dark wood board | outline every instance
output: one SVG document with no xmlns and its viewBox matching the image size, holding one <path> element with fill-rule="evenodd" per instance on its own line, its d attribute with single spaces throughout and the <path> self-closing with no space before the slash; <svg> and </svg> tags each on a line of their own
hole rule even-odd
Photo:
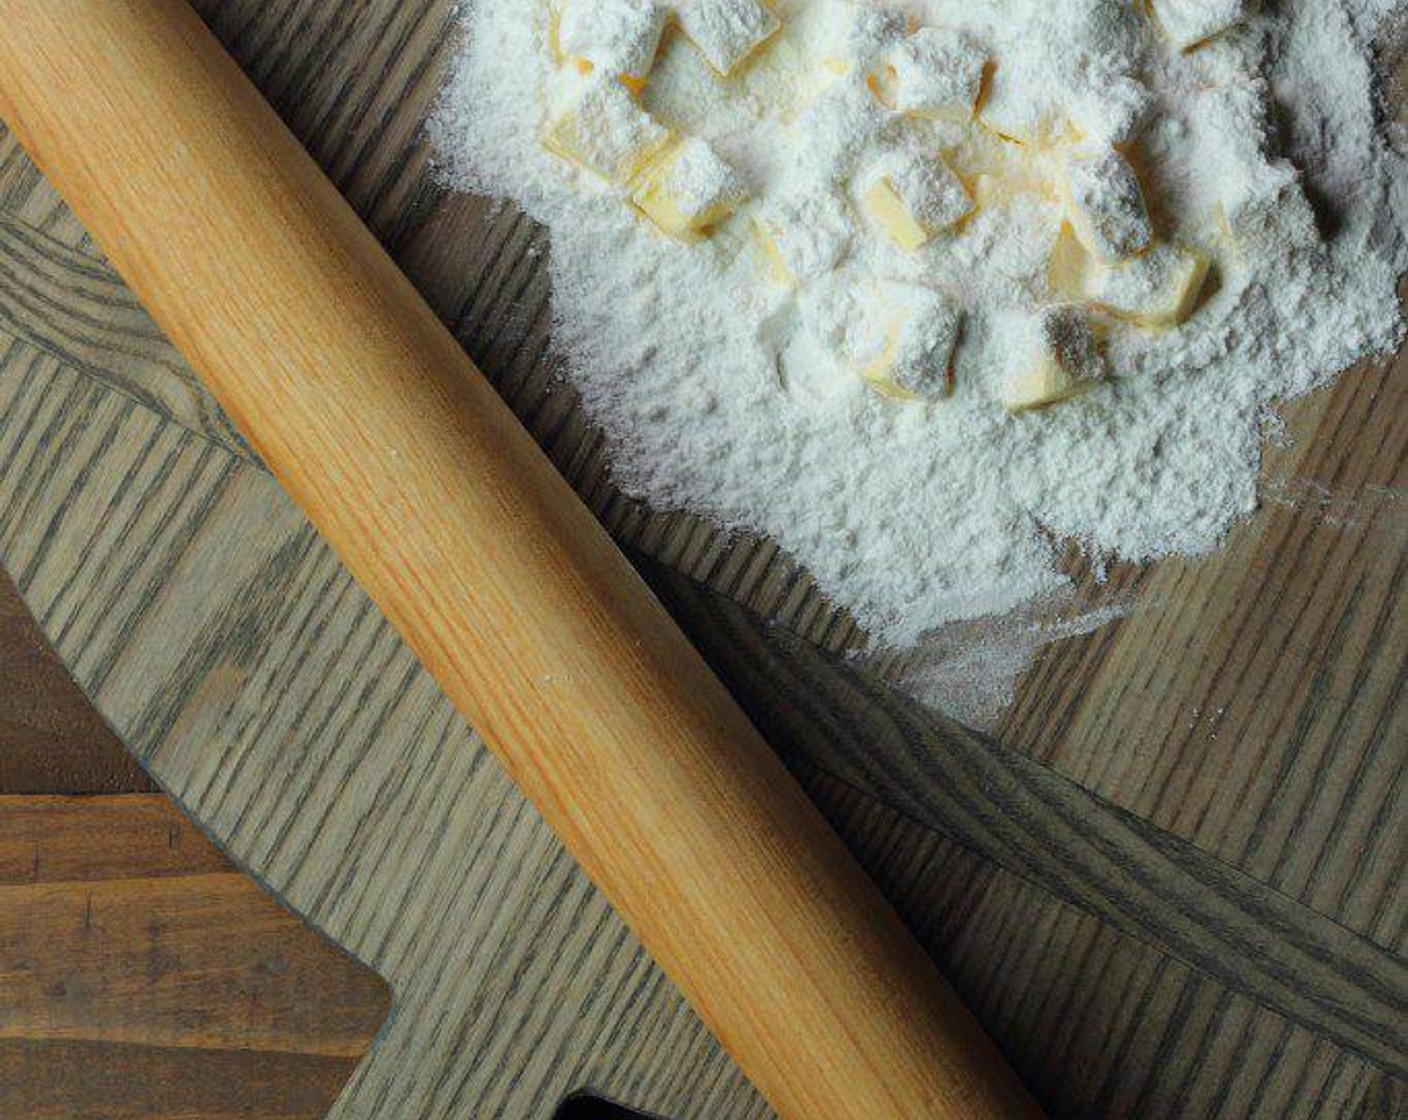
<svg viewBox="0 0 1408 1120">
<path fill-rule="evenodd" d="M 612 491 L 599 439 L 583 422 L 547 348 L 546 237 L 515 213 L 437 190 L 419 130 L 447 52 L 448 2 L 206 4 L 212 23 L 620 541 L 638 557 L 696 642 L 712 655 L 842 831 L 1058 1117 L 1317 1117 L 1391 1115 L 1402 1103 L 1388 1070 L 1401 1069 L 1404 833 L 1399 785 L 1407 736 L 1404 465 L 1408 436 L 1404 363 L 1369 365 L 1286 411 L 1292 446 L 1271 449 L 1266 468 L 1274 500 L 1213 558 L 1113 572 L 1115 586 L 1140 598 L 1130 618 L 1053 648 L 1027 677 L 991 745 L 894 697 L 883 683 L 902 663 L 858 668 L 834 656 L 863 638 L 766 542 L 726 539 L 692 518 L 650 513 Z M 232 851 L 315 922 L 393 981 L 399 1013 L 338 1107 L 353 1116 L 546 1115 L 568 1091 L 591 1085 L 678 1118 L 762 1115 L 761 1106 L 516 795 L 203 394 L 59 202 L 11 145 L 0 150 L 0 329 L 16 340 L 0 365 L 0 555 L 67 663 L 130 745 Z"/>
<path fill-rule="evenodd" d="M 45 794 L 87 794 L 149 792 L 154 788 L 149 778 L 98 715 L 46 642 L 10 581 L 0 572 L 0 705 L 0 795 Z"/>
<path fill-rule="evenodd" d="M 391 1002 L 384 982 L 275 902 L 227 860 L 153 784 L 104 724 L 38 636 L 11 583 L 0 576 L 0 704 L 6 734 L 0 744 L 0 1116 L 42 1120 L 140 1118 L 312 1120 L 325 1115 L 380 1027 Z"/>
</svg>

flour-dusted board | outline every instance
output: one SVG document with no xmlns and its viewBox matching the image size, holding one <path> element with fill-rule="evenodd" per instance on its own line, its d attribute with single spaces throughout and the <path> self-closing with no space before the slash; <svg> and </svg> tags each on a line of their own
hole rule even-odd
<svg viewBox="0 0 1408 1120">
<path fill-rule="evenodd" d="M 1266 467 L 1273 501 L 1214 558 L 1113 572 L 1114 587 L 1138 603 L 1129 618 L 1048 650 L 988 744 L 892 696 L 878 676 L 829 656 L 861 639 L 767 543 L 726 539 L 692 518 L 648 513 L 612 492 L 599 441 L 582 421 L 548 351 L 547 238 L 514 212 L 436 190 L 420 130 L 452 43 L 449 0 L 206 0 L 209 21 L 370 223 L 744 698 L 841 830 L 1058 1117 L 1321 1117 L 1392 1115 L 1405 1061 L 1401 774 L 1408 724 L 1405 708 L 1408 405 L 1403 366 L 1369 365 L 1287 412 L 1292 445 L 1273 449 Z M 766 1116 L 766 1110 L 220 415 L 38 174 L 6 138 L 0 159 L 0 558 L 83 686 L 150 769 L 247 868 L 392 982 L 396 1011 L 338 1106 L 338 1115 L 374 1117 L 547 1117 L 568 1092 L 591 1087 L 676 1119 Z"/>
</svg>

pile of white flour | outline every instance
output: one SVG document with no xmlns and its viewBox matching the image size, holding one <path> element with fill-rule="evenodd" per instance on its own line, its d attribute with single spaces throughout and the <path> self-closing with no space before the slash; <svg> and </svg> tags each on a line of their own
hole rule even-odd
<svg viewBox="0 0 1408 1120">
<path fill-rule="evenodd" d="M 1055 559 L 1070 538 L 1095 555 L 1137 560 L 1208 551 L 1254 506 L 1264 426 L 1273 402 L 1312 390 L 1363 356 L 1395 347 L 1403 335 L 1396 281 L 1408 266 L 1408 175 L 1379 118 L 1373 53 L 1400 5 L 1392 0 L 1281 0 L 1193 52 L 1178 52 L 1132 0 L 925 0 L 868 7 L 901 10 L 915 24 L 960 28 L 994 59 L 990 93 L 1011 120 L 1074 118 L 1083 130 L 1133 144 L 1160 238 L 1201 250 L 1216 262 L 1201 305 L 1182 326 L 1160 333 L 1111 324 L 1108 384 L 1050 409 L 1013 414 L 999 404 L 998 376 L 1012 359 L 1013 317 L 1048 299 L 1047 266 L 1063 220 L 1060 199 L 1020 185 L 915 253 L 875 235 L 849 208 L 841 177 L 887 122 L 865 90 L 826 66 L 851 0 L 775 0 L 783 28 L 736 77 L 722 79 L 681 35 L 668 30 L 643 99 L 657 117 L 708 141 L 744 178 L 752 200 L 710 239 L 689 245 L 668 239 L 621 200 L 620 191 L 543 149 L 539 139 L 560 66 L 550 46 L 556 0 L 467 0 L 462 15 L 466 43 L 432 128 L 446 175 L 455 188 L 511 199 L 550 230 L 555 342 L 590 415 L 608 434 L 618 484 L 660 508 L 686 508 L 778 540 L 882 645 L 905 646 L 951 621 L 1004 612 L 1063 586 Z M 950 397 L 927 404 L 894 400 L 855 376 L 804 326 L 818 310 L 807 289 L 778 283 L 752 231 L 751 212 L 793 203 L 824 229 L 832 289 L 878 276 L 938 287 L 965 311 Z M 1261 236 L 1230 243 L 1217 217 L 1272 181 L 1290 183 Z M 1301 190 L 1314 201 L 1319 226 L 1308 223 Z M 960 142 L 929 123 L 935 146 Z"/>
</svg>

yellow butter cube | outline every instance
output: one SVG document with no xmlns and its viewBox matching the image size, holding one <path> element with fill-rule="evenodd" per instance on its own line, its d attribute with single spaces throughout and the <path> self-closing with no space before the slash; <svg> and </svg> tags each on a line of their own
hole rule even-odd
<svg viewBox="0 0 1408 1120">
<path fill-rule="evenodd" d="M 1115 148 L 1107 147 L 1070 151 L 1063 160 L 1061 185 L 1068 219 L 1079 238 L 1089 251 L 1101 259 L 1111 263 L 1131 257 L 1148 247 L 1155 237 L 1141 185 L 1131 165 Z"/>
<path fill-rule="evenodd" d="M 723 76 L 731 74 L 750 56 L 782 28 L 779 19 L 762 0 L 673 0 L 675 17 L 683 34 L 693 43 L 713 69 Z"/>
<path fill-rule="evenodd" d="M 1152 0 L 1152 10 L 1161 30 L 1173 46 L 1182 51 L 1188 51 L 1244 23 L 1258 8 L 1257 0 Z"/>
<path fill-rule="evenodd" d="M 769 278 L 778 285 L 791 286 L 796 284 L 796 278 L 786 263 L 779 246 L 778 229 L 758 216 L 753 223 L 753 230 L 763 254 L 767 267 L 766 271 Z"/>
<path fill-rule="evenodd" d="M 1068 302 L 1086 302 L 1090 282 L 1089 275 L 1099 264 L 1075 235 L 1067 222 L 1062 227 L 1054 245 L 1047 272 L 1047 284 L 1051 291 L 1058 299 Z"/>
<path fill-rule="evenodd" d="M 1058 238 L 1048 270 L 1048 285 L 1061 298 L 1085 303 L 1113 317 L 1151 331 L 1169 330 L 1185 321 L 1195 308 L 1210 268 L 1210 258 L 1200 250 L 1157 243 L 1141 255 L 1111 266 L 1092 257 L 1066 227 Z"/>
<path fill-rule="evenodd" d="M 666 234 L 682 241 L 696 241 L 707 236 L 747 198 L 747 187 L 737 172 L 714 152 L 707 143 L 696 138 L 687 138 L 665 152 L 638 175 L 632 191 L 632 202 Z"/>
<path fill-rule="evenodd" d="M 583 73 L 601 72 L 620 79 L 636 93 L 643 88 L 655 60 L 668 16 L 667 9 L 655 0 L 567 0 L 557 16 L 556 45 L 560 56 L 572 60 Z"/>
<path fill-rule="evenodd" d="M 540 137 L 541 143 L 548 151 L 595 174 L 613 184 L 624 186 L 666 147 L 672 134 L 646 112 L 615 78 L 583 81 L 552 109 Z"/>
<path fill-rule="evenodd" d="M 809 19 L 816 25 L 815 12 L 822 20 L 819 30 L 810 33 L 821 45 L 819 52 L 823 68 L 834 75 L 845 75 L 871 59 L 888 44 L 898 40 L 907 34 L 907 21 L 902 12 L 860 4 L 822 4 L 798 13 L 793 18 L 799 23 Z"/>
<path fill-rule="evenodd" d="M 819 192 L 794 198 L 780 199 L 769 204 L 755 215 L 755 229 L 769 264 L 772 278 L 780 284 L 795 284 L 816 279 L 832 271 L 851 249 L 852 229 L 842 203 L 830 194 Z"/>
<path fill-rule="evenodd" d="M 907 401 L 935 401 L 950 395 L 953 357 L 961 329 L 962 313 L 959 307 L 940 293 L 924 286 L 888 280 L 871 286 L 857 302 L 857 317 L 845 334 L 844 356 L 862 377 L 884 395 Z"/>
<path fill-rule="evenodd" d="M 938 233 L 953 226 L 968 216 L 974 208 L 973 200 L 965 186 L 940 155 L 907 152 L 890 156 L 877 163 L 858 183 L 857 200 L 862 211 L 899 246 L 909 251 L 918 250 Z"/>
<path fill-rule="evenodd" d="M 1013 356 L 1000 387 L 1000 400 L 1009 411 L 1019 412 L 1045 407 L 1087 390 L 1103 380 L 1107 372 L 1106 362 L 1098 341 L 1083 310 L 1073 305 L 1052 305 L 1016 319 L 1005 327 L 1014 334 Z"/>
<path fill-rule="evenodd" d="M 1172 246 L 1160 243 L 1142 255 L 1117 265 L 1094 270 L 1088 290 L 1091 303 L 1114 317 L 1128 321 L 1147 330 L 1166 330 L 1178 326 L 1190 316 L 1200 295 L 1210 268 L 1210 259 L 1199 250 Z"/>
<path fill-rule="evenodd" d="M 1236 190 L 1222 200 L 1218 215 L 1221 231 L 1237 259 L 1242 260 L 1268 252 L 1279 252 L 1288 247 L 1303 249 L 1320 244 L 1319 229 L 1313 209 L 1301 185 L 1297 170 L 1286 161 L 1262 162 L 1259 174 L 1246 176 Z"/>
<path fill-rule="evenodd" d="M 1066 127 L 1064 117 L 1053 101 L 1051 91 L 1031 73 L 999 63 L 987 72 L 987 88 L 978 111 L 978 120 L 987 129 L 1009 142 L 1034 147 L 1041 147 L 1054 143 L 1061 138 Z"/>
<path fill-rule="evenodd" d="M 883 102 L 898 112 L 927 119 L 966 123 L 973 118 L 982 85 L 987 56 L 974 42 L 956 31 L 932 27 L 922 27 L 904 39 L 889 55 L 873 76 L 872 89 Z"/>
<path fill-rule="evenodd" d="M 1060 196 L 1050 172 L 1049 161 L 1040 150 L 1006 142 L 985 128 L 968 129 L 957 145 L 944 151 L 945 160 L 970 189 L 976 211 L 1013 203 L 1020 195 L 1034 196 L 1047 203 L 1060 205 Z"/>
<path fill-rule="evenodd" d="M 1194 118 L 1233 119 L 1246 122 L 1238 128 L 1209 130 L 1206 144 L 1199 149 L 1212 165 L 1229 169 L 1220 179 L 1215 221 L 1234 259 L 1259 256 L 1264 253 L 1315 247 L 1321 240 L 1315 212 L 1305 193 L 1299 170 L 1279 153 L 1273 141 L 1277 126 L 1271 91 L 1263 83 L 1235 83 L 1198 90 L 1190 113 Z"/>
<path fill-rule="evenodd" d="M 876 179 L 862 194 L 860 199 L 862 206 L 871 218 L 901 247 L 909 251 L 914 251 L 920 248 L 932 238 L 932 232 L 922 227 L 900 197 L 888 178 L 883 176 Z"/>
<path fill-rule="evenodd" d="M 1069 101 L 1065 108 L 1068 124 L 1067 130 L 1073 140 L 1120 146 L 1131 145 L 1150 121 L 1155 110 L 1155 95 L 1145 82 L 1133 76 L 1102 67 L 1091 69 L 1087 78 L 1069 92 Z"/>
</svg>

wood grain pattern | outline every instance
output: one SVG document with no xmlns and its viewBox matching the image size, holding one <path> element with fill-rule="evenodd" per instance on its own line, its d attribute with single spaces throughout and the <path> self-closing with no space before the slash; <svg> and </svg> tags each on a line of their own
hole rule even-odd
<svg viewBox="0 0 1408 1120">
<path fill-rule="evenodd" d="M 66 882 L 40 861 L 37 881 L 9 881 L 0 886 L 0 973 L 5 979 L 7 1011 L 0 1038 L 27 1042 L 60 1041 L 206 1050 L 240 1050 L 359 1059 L 384 1016 L 384 1007 L 368 1006 L 350 970 L 356 967 L 301 933 L 297 919 L 262 896 L 257 886 L 222 860 L 215 869 L 194 870 L 165 859 L 155 867 L 109 869 L 93 857 L 105 847 L 102 817 L 121 807 L 109 806 L 64 836 L 68 860 L 82 863 L 82 878 Z M 13 805 L 0 798 L 0 825 L 43 835 L 46 813 L 88 814 L 88 804 Z M 147 807 L 165 815 L 168 831 L 179 820 L 167 805 Z"/>
<path fill-rule="evenodd" d="M 0 570 L 0 720 L 0 794 L 133 792 L 152 789 L 150 780 L 94 710 L 62 664 L 46 644 L 9 578 Z M 12 839 L 0 834 L 0 850 Z"/>
<path fill-rule="evenodd" d="M 186 1120 L 227 1120 L 232 1117 L 275 1117 L 279 1120 L 315 1120 L 326 1113 L 346 1078 L 348 1063 L 342 1059 L 317 1058 L 237 1049 L 200 1053 L 195 1061 L 191 1051 L 65 1041 L 58 1043 L 0 1039 L 0 1104 L 31 1120 L 152 1120 L 171 1116 Z"/>
<path fill-rule="evenodd" d="M 671 611 L 706 641 L 705 654 L 771 741 L 795 766 L 841 779 L 1129 934 L 1403 1076 L 1408 1075 L 1408 962 L 1129 812 L 1118 809 L 1044 766 L 962 727 L 828 654 L 669 571 L 647 564 L 645 568 Z"/>
<path fill-rule="evenodd" d="M 0 702 L 18 701 L 22 716 L 0 747 L 0 1115 L 26 1118 L 131 1117 L 213 1120 L 229 1116 L 314 1120 L 326 1113 L 385 1017 L 390 995 L 378 979 L 272 901 L 234 867 L 161 795 L 147 792 L 151 785 L 37 637 L 8 581 L 0 582 Z"/>
<path fill-rule="evenodd" d="M 214 846 L 174 812 L 160 794 L 127 793 L 90 797 L 72 794 L 22 795 L 0 792 L 0 817 L 6 828 L 0 839 L 0 886 L 19 887 L 72 885 L 89 881 L 116 881 L 211 875 L 229 871 L 229 864 Z"/>
<path fill-rule="evenodd" d="M 508 771 L 773 1106 L 792 1120 L 897 1120 L 917 1114 L 948 1120 L 1037 1117 L 1037 1107 L 1000 1053 L 648 590 L 407 281 L 184 0 L 59 0 L 41 7 L 0 0 L 0 113 L 119 265 L 120 270 L 272 470 Z"/>
<path fill-rule="evenodd" d="M 401 1013 L 337 1109 L 348 1116 L 541 1115 L 584 1084 L 676 1117 L 758 1116 L 758 1106 L 647 963 L 507 790 L 450 762 L 470 740 L 257 468 L 116 394 L 127 358 L 106 369 L 20 344 L 0 363 L 0 553 L 104 712 L 215 829 L 317 921 L 396 981 Z M 1327 920 L 1396 955 L 1403 945 L 1401 764 L 1405 647 L 1402 593 L 1405 379 L 1401 357 L 1394 373 L 1373 365 L 1287 411 L 1294 446 L 1273 450 L 1266 467 L 1274 501 L 1216 558 L 1113 573 L 1117 586 L 1141 595 L 1135 615 L 1096 635 L 1059 644 L 1027 677 L 999 733 L 1005 746 L 1198 848 L 1199 875 L 1223 865 L 1298 902 L 1297 937 Z M 1086 889 L 1084 910 L 1004 869 L 1001 844 L 969 851 L 848 785 L 813 772 L 808 788 L 1058 1117 L 1277 1119 L 1401 1115 L 1400 1086 L 1356 1055 L 1270 1009 L 1236 965 L 1204 972 L 1106 924 L 1112 899 Z M 269 0 L 207 5 L 207 15 L 522 417 L 618 539 L 820 647 L 852 649 L 859 636 L 772 547 L 723 539 L 692 519 L 648 514 L 610 489 L 599 440 L 582 421 L 547 349 L 542 235 L 510 210 L 434 194 L 417 141 L 449 5 L 431 0 L 390 5 Z M 93 246 L 28 164 L 0 142 L 0 210 L 86 258 Z M 447 860 L 443 847 L 512 856 L 558 921 L 527 919 L 515 879 Z M 191 375 L 178 362 L 143 374 L 151 400 L 182 399 Z M 859 743 L 877 723 L 863 694 L 834 702 Z M 714 604 L 682 614 L 705 649 L 718 645 Z M 945 790 L 922 788 L 909 808 L 945 828 Z M 1243 881 L 1229 874 L 1214 904 L 1234 902 Z M 63 281 L 80 302 L 87 283 L 75 274 Z M 498 967 L 514 984 L 483 987 Z M 867 669 L 867 691 L 889 667 Z"/>
<path fill-rule="evenodd" d="M 426 810 L 412 803 L 400 808 L 398 798 L 387 806 L 391 819 L 382 819 L 380 805 L 376 811 L 379 827 L 389 832 L 384 841 L 368 828 L 365 821 L 353 820 L 361 810 L 339 808 L 342 797 L 350 795 L 353 804 L 366 803 L 354 792 L 370 780 L 377 789 L 386 767 L 393 772 L 416 766 L 399 757 L 370 765 L 371 774 L 357 777 L 356 772 L 329 771 L 327 767 L 337 756 L 337 748 L 353 736 L 358 725 L 375 729 L 375 735 L 390 737 L 390 744 L 363 742 L 342 765 L 353 764 L 358 769 L 383 749 L 410 750 L 402 735 L 415 735 L 434 722 L 403 707 L 404 701 L 392 701 L 390 710 L 381 710 L 369 720 L 354 720 L 350 725 L 347 713 L 337 714 L 346 695 L 373 695 L 374 682 L 396 679 L 402 686 L 414 679 L 414 674 L 403 675 L 379 655 L 369 665 L 367 656 L 377 648 L 364 637 L 348 639 L 377 625 L 364 604 L 354 609 L 345 600 L 348 589 L 335 581 L 330 585 L 326 575 L 305 577 L 296 572 L 284 575 L 283 581 L 272 580 L 273 569 L 262 566 L 257 556 L 299 557 L 302 547 L 281 543 L 277 534 L 257 544 L 255 562 L 246 578 L 231 572 L 225 541 L 241 540 L 241 548 L 250 551 L 252 514 L 273 489 L 261 472 L 247 466 L 242 483 L 234 480 L 227 471 L 211 471 L 208 448 L 199 441 L 184 437 L 188 454 L 173 489 L 170 465 L 153 472 L 150 465 L 134 472 L 131 468 L 131 449 L 144 446 L 140 433 L 147 423 L 140 411 L 115 401 L 102 407 L 103 412 L 117 405 L 127 434 L 79 432 L 65 424 L 58 429 L 20 419 L 21 413 L 7 409 L 25 431 L 47 431 L 50 439 L 59 436 L 77 462 L 41 454 L 38 446 L 11 458 L 26 486 L 34 486 L 55 495 L 67 493 L 64 479 L 47 473 L 60 466 L 73 467 L 92 478 L 111 477 L 145 539 L 169 542 L 165 545 L 147 546 L 140 551 L 156 572 L 186 569 L 195 571 L 221 571 L 232 583 L 222 589 L 222 603 L 239 604 L 232 615 L 228 606 L 205 602 L 209 589 L 192 587 L 187 595 L 170 596 L 171 579 L 147 572 L 116 570 L 94 588 L 96 599 L 108 610 L 103 629 L 121 644 L 107 656 L 100 652 L 103 641 L 89 633 L 75 638 L 93 659 L 90 665 L 104 668 L 104 683 L 99 693 L 125 726 L 141 731 L 135 738 L 139 744 L 149 734 L 166 741 L 161 754 L 152 756 L 159 773 L 184 790 L 210 790 L 193 804 L 220 831 L 238 839 L 242 833 L 250 846 L 240 849 L 241 855 L 257 866 L 272 868 L 276 882 L 296 870 L 314 884 L 331 873 L 341 885 L 356 884 L 360 860 L 349 866 L 344 850 L 354 835 L 374 853 L 383 842 L 400 851 L 403 841 L 394 837 L 396 823 L 407 816 L 421 820 Z M 251 683 L 256 691 L 270 687 L 268 680 L 248 681 L 245 669 L 221 667 L 236 649 L 251 650 L 267 645 L 278 651 L 282 644 L 276 633 L 284 625 L 294 626 L 295 649 L 312 654 L 305 667 L 307 684 L 290 686 L 291 695 L 282 690 L 251 700 L 236 699 Z M 984 946 L 970 961 L 980 974 L 995 970 L 966 991 L 981 1002 L 985 987 L 994 992 L 1006 991 L 1008 981 L 1003 980 L 1006 957 L 992 946 L 1015 936 L 1014 930 L 1027 928 L 1033 906 L 1039 911 L 1044 907 L 1029 896 L 1014 903 L 1009 893 L 994 915 L 989 904 L 986 931 L 964 931 Z M 1111 984 L 1117 991 L 1103 1013 L 1117 1018 L 1123 1006 L 1125 974 L 1106 971 L 1111 963 L 1103 953 L 1091 958 L 1061 949 L 1064 938 L 1075 937 L 1080 944 L 1082 925 L 1061 921 L 1042 935 L 1056 940 L 1036 941 L 1047 948 L 1054 960 L 1068 960 L 1077 968 L 1070 992 L 1088 987 L 1109 992 Z M 94 399 L 82 387 L 84 379 L 61 375 L 56 366 L 31 367 L 31 376 L 17 386 L 20 394 L 38 408 L 53 403 L 52 395 L 77 390 L 79 399 L 57 411 L 71 416 L 85 429 L 91 428 Z M 925 874 L 920 875 L 921 887 L 879 871 L 901 894 L 914 890 L 925 902 L 919 914 L 911 916 L 921 928 L 933 925 L 932 907 L 941 911 L 956 904 L 966 888 L 977 896 L 992 895 L 984 888 L 980 874 L 977 883 L 961 874 L 943 890 Z M 81 519 L 65 514 L 59 533 L 78 532 L 78 541 L 65 545 L 62 535 L 23 546 L 16 555 L 32 555 L 25 567 L 34 571 L 40 587 L 48 579 L 42 574 L 55 562 L 54 575 L 63 570 L 62 558 L 87 538 Z M 1289 1053 L 1293 1061 L 1299 1052 L 1315 1053 L 1312 1036 L 1292 1031 L 1288 1037 L 1261 1044 L 1257 1060 L 1238 1068 L 1238 1076 L 1248 1078 L 1268 1076 L 1268 1070 L 1279 1069 Z M 386 877 L 399 866 L 421 866 L 413 853 L 408 862 L 389 865 L 375 858 L 374 868 L 361 871 L 374 879 L 365 888 L 373 898 L 336 898 L 352 912 L 367 908 L 367 918 L 385 918 L 382 890 L 406 891 L 406 885 Z M 520 990 L 512 1006 L 523 1006 L 519 1000 L 531 1003 L 534 993 L 562 1000 L 569 993 L 576 970 L 597 965 L 598 957 L 572 958 L 573 968 L 545 976 L 534 971 L 527 991 Z M 134 574 L 168 588 L 167 602 L 139 607 L 140 624 L 132 616 L 113 610 Z M 320 833 L 294 823 L 309 800 L 322 800 L 322 791 L 333 791 L 322 818 L 314 823 L 319 829 L 351 812 L 346 825 L 350 833 L 337 832 L 310 850 L 307 844 Z M 959 854 L 951 851 L 931 866 L 932 841 L 896 843 L 897 850 L 918 861 L 909 871 L 955 874 L 952 862 Z M 1141 1008 L 1141 1017 L 1125 1021 L 1137 1038 L 1145 1038 L 1148 1022 L 1143 1015 L 1158 1019 L 1158 1007 L 1181 1027 L 1186 1010 L 1171 994 L 1156 998 L 1152 1008 Z M 1146 1063 L 1128 1051 L 1098 1051 L 1098 1058 L 1109 1064 L 1129 1061 L 1135 1070 L 1157 1068 L 1167 1038 L 1155 1033 Z M 291 725 L 321 727 L 316 739 L 301 751 L 296 769 L 289 771 L 291 761 L 281 749 Z M 449 788 L 470 817 L 482 812 L 483 798 L 471 796 L 452 776 L 426 771 L 437 789 Z M 234 728 L 245 741 L 229 755 L 233 764 L 211 770 L 210 744 Z M 50 618 L 50 626 L 74 634 L 86 605 L 73 598 Z M 1238 1012 L 1228 1027 L 1222 1013 L 1199 1024 L 1236 1039 L 1239 1021 L 1245 1021 L 1246 1005 L 1231 1005 Z M 171 696 L 171 674 L 188 672 L 191 665 L 202 665 L 203 684 L 192 681 L 184 695 Z M 448 967 L 439 955 L 423 963 L 419 957 L 377 963 L 395 976 L 403 968 Z M 273 602 L 287 602 L 295 588 L 311 587 L 298 595 L 312 594 L 310 606 L 293 606 L 292 617 L 280 617 L 269 609 Z M 144 489 L 154 483 L 157 494 L 196 490 L 186 508 L 168 507 L 169 498 L 143 498 Z M 580 1029 L 597 1022 L 596 1012 L 613 1018 L 627 1015 L 627 1009 L 580 1009 L 581 1022 L 560 1025 Z M 1166 993 L 1182 990 L 1169 977 L 1189 982 L 1189 971 L 1163 968 L 1155 971 Z M 854 843 L 865 843 L 872 808 L 845 829 Z M 502 1004 L 475 1009 L 475 1016 L 488 1014 L 494 1025 L 480 1023 L 479 1030 L 492 1033 L 504 1012 Z M 607 1070 L 588 1074 L 579 1069 L 576 1083 L 620 1086 L 621 1082 L 605 1077 Z M 165 439 L 141 457 L 155 456 L 155 465 L 168 463 L 173 449 Z M 651 1004 L 654 985 L 631 990 L 627 1005 Z M 196 645 L 172 647 L 171 640 L 180 619 Z M 277 772 L 286 783 L 278 797 L 279 806 L 264 775 Z M 458 918 L 453 912 L 445 917 L 455 923 L 451 943 L 460 936 L 473 915 Z M 637 1061 L 668 1063 L 668 1051 L 649 1049 Z M 322 683 L 328 674 L 350 676 L 341 689 L 329 690 Z M 1351 1075 L 1353 1067 L 1331 1067 L 1331 1086 Z M 1057 1077 L 1047 1092 L 1071 1091 L 1077 1087 Z M 434 1000 L 448 998 L 445 992 L 416 993 L 411 1002 L 420 1010 L 416 997 Z M 314 899 L 295 899 L 310 908 L 318 896 L 328 904 L 328 887 L 319 887 Z M 1024 1013 L 1049 1013 L 1063 1005 L 1038 1003 Z M 623 1063 L 615 1074 L 629 1080 L 634 1063 Z M 876 826 L 880 836 L 895 833 L 896 822 Z M 94 572 L 108 568 L 102 556 L 91 557 Z M 272 824 L 266 814 L 291 815 L 284 823 Z M 146 643 L 131 643 L 131 634 L 145 630 Z M 212 488 L 226 500 L 195 495 Z M 432 832 L 455 831 L 448 823 L 432 826 Z M 188 542 L 173 553 L 172 536 Z M 1191 985 L 1198 990 L 1217 992 L 1217 986 Z M 170 531 L 173 516 L 182 524 L 175 534 Z M 504 888 L 482 887 L 496 898 Z M 1167 1095 L 1169 1086 L 1155 1086 L 1155 1093 Z M 472 839 L 463 840 L 465 850 L 476 849 Z M 275 655 L 275 665 L 288 659 L 284 652 Z M 951 962 L 952 945 L 940 945 Z M 1093 1008 L 1089 1013 L 1099 1023 L 1102 1012 Z M 1139 1096 L 1141 1107 L 1148 1108 L 1151 1099 Z M 440 954 L 448 943 L 438 940 L 435 947 Z M 290 514 L 288 531 L 300 523 Z M 88 459 L 88 448 L 100 455 L 98 460 Z M 351 932 L 339 929 L 339 937 L 351 939 Z M 622 1094 L 640 1101 L 639 1091 Z M 569 1072 L 563 1088 L 574 1084 Z M 318 634 L 311 649 L 308 634 Z M 434 907 L 416 913 L 429 917 Z M 845 800 L 832 791 L 829 800 Z M 103 460 L 114 459 L 112 467 L 104 467 Z M 469 975 L 483 975 L 463 965 Z M 489 845 L 492 852 L 503 851 L 498 845 Z M 345 610 L 344 622 L 333 621 Z M 415 1050 L 424 1036 L 410 1043 Z M 238 647 L 228 644 L 238 634 Z M 1154 1103 L 1168 1103 L 1156 1094 Z M 1089 1092 L 1090 1082 L 1078 1086 Z M 345 629 L 355 619 L 355 630 Z M 1115 954 L 1117 960 L 1131 950 Z M 1314 1100 L 1302 1102 L 1318 1108 Z M 319 921 L 330 921 L 322 912 Z M 47 396 L 37 389 L 46 386 Z"/>
<path fill-rule="evenodd" d="M 0 215 L 0 256 L 13 281 L 0 287 L 0 328 L 45 350 L 63 355 L 66 361 L 81 363 L 99 378 L 114 377 L 114 387 L 173 420 L 239 452 L 246 447 L 214 402 L 183 376 L 184 364 L 115 274 L 91 257 L 12 217 Z M 13 282 L 14 274 L 23 274 L 24 284 Z"/>
</svg>

